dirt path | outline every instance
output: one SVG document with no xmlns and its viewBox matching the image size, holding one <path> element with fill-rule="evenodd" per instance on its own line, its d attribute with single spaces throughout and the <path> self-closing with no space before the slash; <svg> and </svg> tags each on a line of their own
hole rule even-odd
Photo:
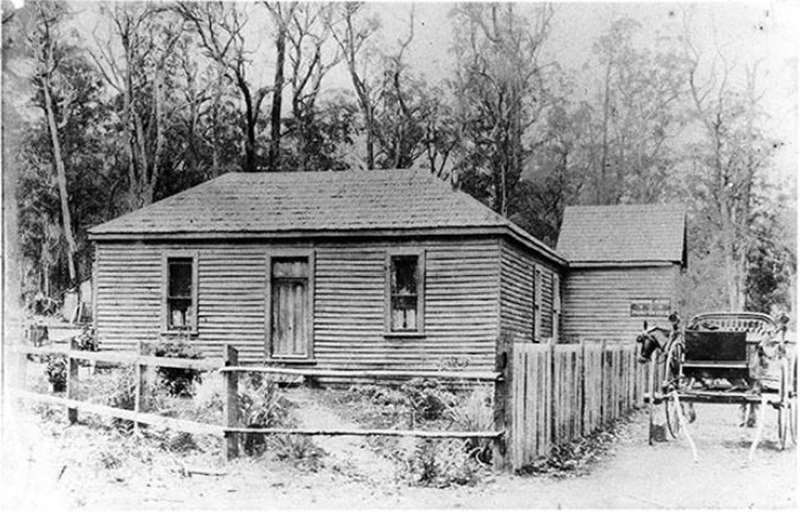
<svg viewBox="0 0 800 512">
<path fill-rule="evenodd" d="M 316 473 L 297 470 L 286 464 L 251 458 L 217 466 L 228 473 L 221 477 L 199 476 L 181 477 L 163 467 L 163 461 L 131 470 L 97 470 L 97 465 L 78 460 L 92 454 L 93 432 L 84 426 L 74 426 L 51 434 L 29 417 L 15 432 L 4 431 L 3 462 L 3 510 L 53 507 L 196 509 L 201 508 L 370 508 L 381 507 L 420 508 L 753 508 L 797 508 L 796 450 L 776 451 L 775 413 L 769 411 L 766 438 L 752 464 L 745 464 L 753 430 L 738 428 L 736 407 L 705 405 L 697 407 L 698 421 L 691 427 L 700 455 L 700 462 L 693 465 L 690 451 L 684 439 L 648 446 L 646 415 L 640 415 L 624 429 L 610 451 L 586 475 L 566 478 L 499 476 L 490 477 L 477 486 L 447 489 L 416 488 L 397 484 L 378 477 L 360 479 L 330 465 Z M 354 452 L 350 442 L 337 447 L 329 444 L 326 448 L 339 456 Z M 306 419 L 311 423 L 332 421 L 317 410 Z M 59 480 L 59 473 L 65 464 L 69 467 Z M 370 474 L 369 465 L 360 471 Z"/>
<path fill-rule="evenodd" d="M 325 464 L 330 467 L 335 465 L 343 468 L 349 473 L 371 480 L 375 483 L 382 482 L 390 482 L 396 479 L 394 464 L 374 452 L 366 443 L 366 438 L 354 436 L 336 436 L 334 437 L 318 437 L 313 441 L 327 453 Z M 298 406 L 293 412 L 303 428 L 334 429 L 358 429 L 363 428 L 353 422 L 347 420 L 315 399 L 312 392 L 304 388 L 294 388 L 285 392 L 285 397 Z"/>
</svg>

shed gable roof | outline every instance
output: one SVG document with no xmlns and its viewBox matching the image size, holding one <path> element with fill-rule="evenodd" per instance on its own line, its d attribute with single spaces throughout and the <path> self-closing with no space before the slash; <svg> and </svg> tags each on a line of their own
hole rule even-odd
<svg viewBox="0 0 800 512">
<path fill-rule="evenodd" d="M 400 228 L 508 226 L 510 222 L 465 193 L 452 190 L 448 184 L 428 173 L 411 170 L 373 170 L 369 171 L 229 173 L 92 228 L 91 234 L 127 234 L 302 231 L 315 230 L 393 229 Z"/>
<path fill-rule="evenodd" d="M 570 206 L 565 209 L 556 250 L 572 264 L 593 263 L 677 262 L 685 264 L 685 250 L 686 208 L 679 204 L 659 205 Z"/>
</svg>

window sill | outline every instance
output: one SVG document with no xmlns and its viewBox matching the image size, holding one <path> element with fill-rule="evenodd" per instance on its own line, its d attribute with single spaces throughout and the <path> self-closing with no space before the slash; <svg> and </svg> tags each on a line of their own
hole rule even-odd
<svg viewBox="0 0 800 512">
<path fill-rule="evenodd" d="M 386 338 L 425 338 L 425 332 L 393 332 L 384 332 L 383 335 Z"/>
<path fill-rule="evenodd" d="M 263 360 L 267 364 L 284 364 L 307 365 L 316 365 L 317 363 L 316 359 L 310 358 L 278 358 L 270 357 Z"/>
<path fill-rule="evenodd" d="M 185 330 L 183 331 L 164 331 L 160 332 L 160 336 L 164 337 L 173 338 L 186 337 L 195 338 L 199 335 L 197 330 Z"/>
</svg>

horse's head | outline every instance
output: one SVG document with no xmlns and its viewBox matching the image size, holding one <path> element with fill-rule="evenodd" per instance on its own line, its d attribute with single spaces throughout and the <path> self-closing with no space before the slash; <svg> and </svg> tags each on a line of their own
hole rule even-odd
<svg viewBox="0 0 800 512">
<path fill-rule="evenodd" d="M 643 328 L 643 332 L 638 335 L 635 342 L 640 345 L 638 361 L 643 364 L 650 361 L 653 355 L 656 350 L 664 350 L 668 341 L 668 333 L 665 329 L 655 326 L 649 329 L 645 320 Z"/>
</svg>

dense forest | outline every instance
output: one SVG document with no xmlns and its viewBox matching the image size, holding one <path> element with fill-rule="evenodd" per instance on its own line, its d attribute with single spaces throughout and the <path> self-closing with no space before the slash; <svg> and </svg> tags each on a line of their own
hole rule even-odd
<svg viewBox="0 0 800 512">
<path fill-rule="evenodd" d="M 92 249 L 86 234 L 87 228 L 227 172 L 306 171 L 417 167 L 447 180 L 554 246 L 565 205 L 682 202 L 689 208 L 689 266 L 684 278 L 684 310 L 730 309 L 766 311 L 792 308 L 795 271 L 795 184 L 778 180 L 774 156 L 783 143 L 765 129 L 768 114 L 760 101 L 765 86 L 758 65 L 694 44 L 689 10 L 682 13 L 687 29 L 648 46 L 636 43 L 646 27 L 624 15 L 615 20 L 584 57 L 593 79 L 544 56 L 560 7 L 540 4 L 453 4 L 449 14 L 453 28 L 450 50 L 455 66 L 443 80 L 430 81 L 408 56 L 418 21 L 411 7 L 404 33 L 383 34 L 379 7 L 362 3 L 233 2 L 111 3 L 96 5 L 97 29 L 90 34 L 74 29 L 74 4 L 35 0 L 18 9 L 3 5 L 3 63 L 4 179 L 16 202 L 17 266 L 21 295 L 26 307 L 40 307 L 91 275 Z M 333 70 L 343 70 L 347 87 L 330 87 L 327 79 Z"/>
</svg>

